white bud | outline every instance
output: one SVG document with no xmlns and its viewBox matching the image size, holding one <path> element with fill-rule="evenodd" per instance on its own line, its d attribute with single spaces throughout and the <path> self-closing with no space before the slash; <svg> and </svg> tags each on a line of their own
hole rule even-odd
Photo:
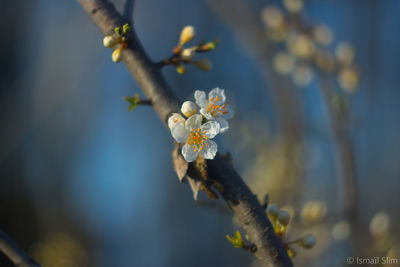
<svg viewBox="0 0 400 267">
<path fill-rule="evenodd" d="M 275 218 L 277 217 L 279 212 L 279 208 L 278 205 L 274 204 L 270 204 L 269 206 L 268 204 L 267 210 L 267 214 Z"/>
<path fill-rule="evenodd" d="M 195 50 L 192 48 L 186 48 L 188 49 L 184 49 L 181 54 L 181 58 L 184 60 L 189 61 L 192 59 L 195 54 Z"/>
<path fill-rule="evenodd" d="M 195 30 L 193 26 L 185 26 L 182 30 L 180 36 L 180 45 L 184 45 L 185 44 L 191 40 L 195 37 Z"/>
<path fill-rule="evenodd" d="M 107 36 L 104 37 L 103 42 L 104 47 L 110 48 L 114 47 L 117 43 L 117 41 L 115 37 L 107 35 Z"/>
<path fill-rule="evenodd" d="M 189 117 L 197 113 L 197 108 L 196 104 L 190 101 L 186 101 L 182 104 L 181 111 L 186 117 Z"/>
<path fill-rule="evenodd" d="M 288 212 L 286 211 L 280 211 L 278 215 L 278 219 L 279 223 L 280 223 L 285 226 L 288 225 L 290 218 L 290 216 Z"/>
<path fill-rule="evenodd" d="M 185 120 L 181 115 L 177 113 L 174 113 L 169 117 L 168 122 L 168 126 L 171 131 L 175 126 L 176 126 L 180 124 L 185 122 Z"/>
<path fill-rule="evenodd" d="M 315 246 L 316 242 L 314 235 L 310 234 L 308 234 L 297 241 L 297 243 L 298 245 L 303 247 L 304 248 L 309 249 Z"/>
<path fill-rule="evenodd" d="M 118 49 L 114 50 L 112 54 L 112 60 L 117 63 L 121 61 L 122 59 L 121 49 L 119 47 Z"/>
</svg>

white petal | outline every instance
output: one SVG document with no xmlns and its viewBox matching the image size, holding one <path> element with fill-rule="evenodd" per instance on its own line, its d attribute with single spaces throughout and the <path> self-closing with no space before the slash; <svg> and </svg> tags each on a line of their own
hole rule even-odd
<svg viewBox="0 0 400 267">
<path fill-rule="evenodd" d="M 196 160 L 197 157 L 199 152 L 198 150 L 195 152 L 193 147 L 187 144 L 186 144 L 182 147 L 182 151 L 181 151 L 183 156 L 187 162 L 191 162 L 195 160 Z"/>
<path fill-rule="evenodd" d="M 229 105 L 226 105 L 227 112 L 226 114 L 222 114 L 222 117 L 225 119 L 230 119 L 234 116 L 234 112 L 233 109 L 231 109 Z"/>
<path fill-rule="evenodd" d="M 202 107 L 206 106 L 207 102 L 206 104 L 206 93 L 204 91 L 196 90 L 194 94 L 194 97 L 197 105 L 202 108 Z"/>
<path fill-rule="evenodd" d="M 186 130 L 184 124 L 182 123 L 183 124 L 176 125 L 171 131 L 171 133 L 174 139 L 179 143 L 185 143 L 187 140 L 190 133 Z"/>
<path fill-rule="evenodd" d="M 169 118 L 168 121 L 168 125 L 170 130 L 171 130 L 176 126 L 183 123 L 184 125 L 185 120 L 181 115 L 177 113 L 173 113 Z"/>
<path fill-rule="evenodd" d="M 204 124 L 200 127 L 202 131 L 205 131 L 205 135 L 209 138 L 214 138 L 220 131 L 220 124 L 216 121 L 210 121 Z"/>
<path fill-rule="evenodd" d="M 214 89 L 209 92 L 209 99 L 214 98 L 214 100 L 217 95 L 221 101 L 219 102 L 224 103 L 225 103 L 226 99 L 225 92 L 224 94 L 224 89 L 221 89 L 217 87 L 217 88 Z"/>
<path fill-rule="evenodd" d="M 190 117 L 186 120 L 185 126 L 188 131 L 191 131 L 192 129 L 196 129 L 200 127 L 202 122 L 203 117 L 201 115 L 197 114 L 194 115 Z"/>
<path fill-rule="evenodd" d="M 227 121 L 228 120 L 223 119 L 225 118 L 220 117 L 215 120 L 219 123 L 220 127 L 219 133 L 223 133 L 227 131 L 229 129 L 229 125 Z"/>
<path fill-rule="evenodd" d="M 205 108 L 201 108 L 200 111 L 201 114 L 208 120 L 213 120 L 214 118 L 211 114 L 206 112 Z"/>
<path fill-rule="evenodd" d="M 202 156 L 206 159 L 213 159 L 215 156 L 217 152 L 217 145 L 214 141 L 210 140 L 207 140 L 207 146 L 204 146 L 203 150 L 201 150 L 201 152 Z"/>
</svg>

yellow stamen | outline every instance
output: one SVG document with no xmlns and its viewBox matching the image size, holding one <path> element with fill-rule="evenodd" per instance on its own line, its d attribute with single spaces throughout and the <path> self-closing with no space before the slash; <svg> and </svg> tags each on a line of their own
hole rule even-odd
<svg viewBox="0 0 400 267">
<path fill-rule="evenodd" d="M 203 150 L 205 144 L 206 147 L 207 145 L 208 144 L 204 142 L 209 139 L 208 138 L 205 134 L 206 133 L 205 131 L 201 131 L 201 128 L 196 128 L 198 129 L 193 128 L 187 140 L 187 142 L 190 146 L 191 145 L 195 152 Z"/>
</svg>

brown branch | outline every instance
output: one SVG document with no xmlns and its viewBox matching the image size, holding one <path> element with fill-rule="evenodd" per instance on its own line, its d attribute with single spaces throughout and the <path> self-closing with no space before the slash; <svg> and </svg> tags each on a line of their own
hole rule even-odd
<svg viewBox="0 0 400 267">
<path fill-rule="evenodd" d="M 337 168 L 340 172 L 337 174 L 341 179 L 341 184 L 338 197 L 344 217 L 349 220 L 355 230 L 358 226 L 356 221 L 358 220 L 357 211 L 358 213 L 357 204 L 357 177 L 354 154 L 352 143 L 343 123 L 342 116 L 336 111 L 332 105 L 332 96 L 334 89 L 330 80 L 325 74 L 319 72 L 318 79 L 320 93 L 326 108 L 333 140 L 335 147 L 335 157 Z"/>
<path fill-rule="evenodd" d="M 126 19 L 130 21 L 133 21 L 133 17 L 134 11 L 135 0 L 125 0 L 124 10 L 123 11 L 123 15 L 125 18 Z"/>
<path fill-rule="evenodd" d="M 21 267 L 40 267 L 40 265 L 31 259 L 28 254 L 17 245 L 4 231 L 0 229 L 0 251 L 2 251 L 16 266 Z"/>
<path fill-rule="evenodd" d="M 227 203 L 232 209 L 240 221 L 250 240 L 258 248 L 255 254 L 264 266 L 293 266 L 291 261 L 281 240 L 277 237 L 271 224 L 256 197 L 250 190 L 230 164 L 225 161 L 218 153 L 214 160 L 208 161 L 208 169 L 209 175 L 223 186 L 222 195 Z M 149 58 L 138 39 L 135 32 L 131 32 L 128 48 L 124 49 L 123 54 L 123 61 L 128 69 L 136 80 L 146 96 L 151 100 L 153 107 L 162 121 L 167 125 L 167 120 L 170 114 L 179 110 L 179 101 L 167 84 L 160 72 L 160 70 Z M 104 34 L 111 34 L 115 27 L 122 25 L 127 22 L 115 9 L 113 5 L 108 2 L 99 0 L 77 0 Z"/>
</svg>

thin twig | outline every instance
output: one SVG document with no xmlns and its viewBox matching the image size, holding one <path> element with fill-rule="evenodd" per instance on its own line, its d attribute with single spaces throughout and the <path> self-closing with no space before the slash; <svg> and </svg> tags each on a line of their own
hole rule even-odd
<svg viewBox="0 0 400 267">
<path fill-rule="evenodd" d="M 28 254 L 17 245 L 4 231 L 0 229 L 0 251 L 2 251 L 16 266 L 21 267 L 40 267 L 40 265 L 31 259 Z"/>
<path fill-rule="evenodd" d="M 254 244 L 257 248 L 256 256 L 264 266 L 293 266 L 282 241 L 277 237 L 271 224 L 256 197 L 250 190 L 239 175 L 232 167 L 221 155 L 217 154 L 214 160 L 207 161 L 209 176 L 218 182 L 223 187 L 222 196 L 240 221 L 244 229 L 249 237 L 249 241 Z M 144 93 L 152 102 L 154 110 L 167 127 L 167 118 L 179 109 L 179 100 L 168 86 L 160 71 L 149 58 L 134 31 L 132 31 L 128 47 L 123 52 L 123 62 L 136 80 Z M 113 5 L 106 1 L 96 0 L 77 0 L 104 34 L 111 34 L 114 28 L 124 24 L 126 21 L 115 9 Z"/>
</svg>

